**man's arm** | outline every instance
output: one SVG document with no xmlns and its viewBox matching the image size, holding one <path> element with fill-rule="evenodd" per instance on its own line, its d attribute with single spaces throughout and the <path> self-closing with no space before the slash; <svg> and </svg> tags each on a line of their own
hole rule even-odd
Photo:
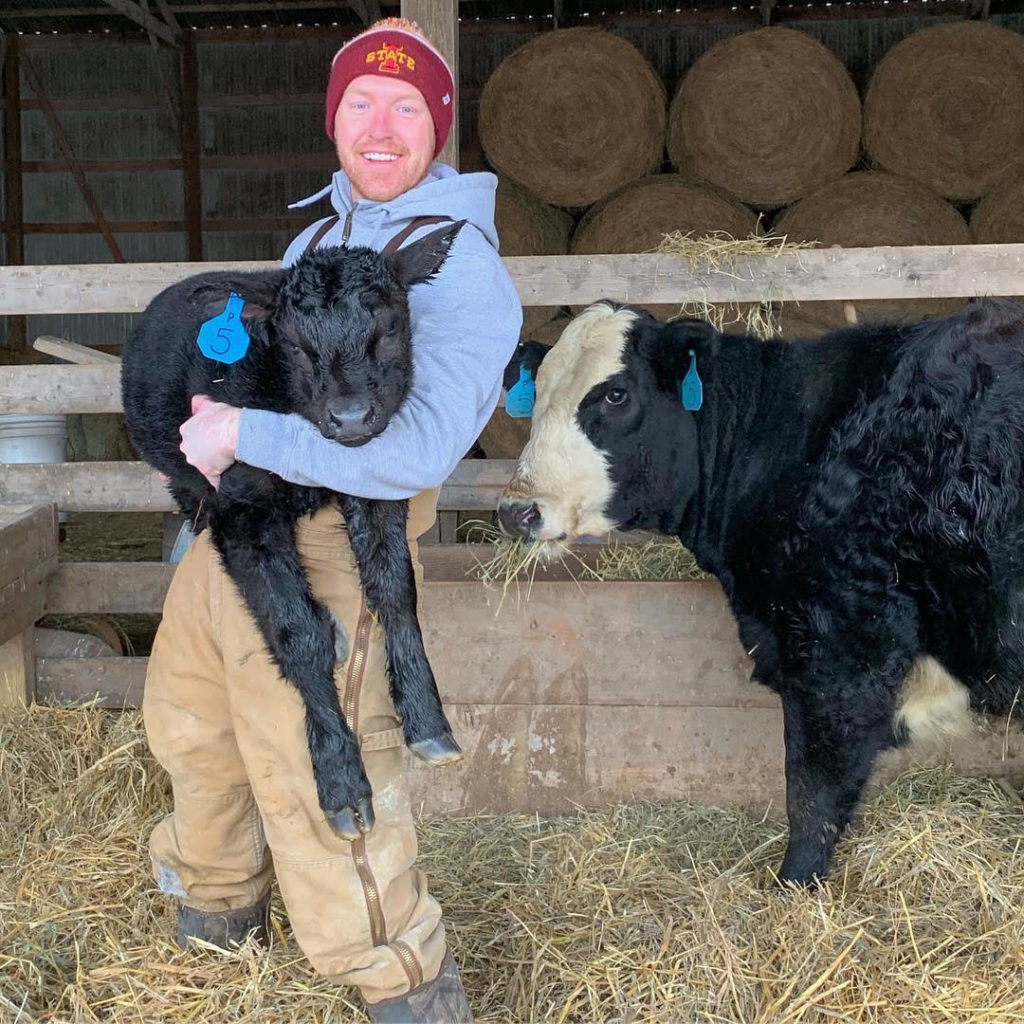
<svg viewBox="0 0 1024 1024">
<path fill-rule="evenodd" d="M 444 481 L 478 435 L 496 405 L 500 392 L 502 373 L 516 346 L 523 316 L 517 293 L 500 259 L 476 229 L 463 227 L 441 272 L 431 282 L 415 287 L 410 294 L 414 375 L 410 396 L 382 434 L 361 448 L 347 449 L 323 437 L 317 428 L 303 417 L 243 409 L 238 424 L 236 459 L 273 472 L 295 483 L 319 486 L 367 498 L 404 499 Z"/>
</svg>

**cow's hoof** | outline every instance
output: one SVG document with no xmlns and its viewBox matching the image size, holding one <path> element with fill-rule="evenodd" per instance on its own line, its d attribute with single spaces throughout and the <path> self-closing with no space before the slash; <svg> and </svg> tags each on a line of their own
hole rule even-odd
<svg viewBox="0 0 1024 1024">
<path fill-rule="evenodd" d="M 350 842 L 371 831 L 375 823 L 375 817 L 371 801 L 367 798 L 359 801 L 355 808 L 349 806 L 326 814 L 327 820 L 332 829 L 342 838 Z"/>
<path fill-rule="evenodd" d="M 333 629 L 333 634 L 336 663 L 340 665 L 346 661 L 348 657 L 350 649 L 350 645 L 348 635 L 342 622 L 331 612 L 330 617 Z"/>
<path fill-rule="evenodd" d="M 416 756 L 433 765 L 445 765 L 460 761 L 463 757 L 463 752 L 449 732 L 440 736 L 414 742 L 409 744 L 409 748 Z"/>
</svg>

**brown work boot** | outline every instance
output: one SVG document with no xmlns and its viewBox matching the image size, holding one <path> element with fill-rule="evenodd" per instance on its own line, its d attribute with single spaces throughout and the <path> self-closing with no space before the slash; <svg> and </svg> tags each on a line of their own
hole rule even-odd
<svg viewBox="0 0 1024 1024">
<path fill-rule="evenodd" d="M 372 1004 L 364 1004 L 368 1019 L 376 1024 L 468 1024 L 474 1020 L 458 970 L 450 951 L 446 951 L 439 974 L 433 981 L 422 984 L 405 995 Z"/>
<path fill-rule="evenodd" d="M 243 943 L 251 932 L 260 947 L 269 949 L 270 941 L 269 910 L 270 900 L 269 894 L 256 904 L 231 911 L 207 912 L 180 904 L 177 913 L 177 942 L 181 948 L 188 948 L 190 938 L 198 938 L 227 950 L 235 949 Z"/>
</svg>

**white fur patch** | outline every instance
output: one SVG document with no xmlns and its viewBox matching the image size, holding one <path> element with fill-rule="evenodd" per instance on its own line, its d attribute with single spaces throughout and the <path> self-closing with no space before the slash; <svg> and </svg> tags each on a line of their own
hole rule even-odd
<svg viewBox="0 0 1024 1024">
<path fill-rule="evenodd" d="M 537 502 L 544 521 L 537 539 L 570 541 L 582 535 L 603 536 L 616 526 L 603 513 L 613 491 L 606 455 L 592 444 L 575 420 L 580 402 L 593 387 L 624 369 L 623 351 L 628 333 L 637 315 L 633 310 L 614 310 L 605 303 L 595 303 L 572 320 L 539 367 L 530 439 L 521 454 L 514 477 L 502 497 Z"/>
<path fill-rule="evenodd" d="M 894 726 L 898 732 L 905 728 L 912 741 L 927 740 L 944 740 L 969 734 L 972 722 L 967 688 L 931 656 L 923 656 L 918 658 L 905 680 L 900 696 L 900 704 L 894 716 Z"/>
</svg>

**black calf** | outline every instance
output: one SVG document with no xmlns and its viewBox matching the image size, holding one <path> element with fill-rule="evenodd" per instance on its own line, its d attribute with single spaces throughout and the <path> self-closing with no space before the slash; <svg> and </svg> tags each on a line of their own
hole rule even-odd
<svg viewBox="0 0 1024 1024">
<path fill-rule="evenodd" d="M 361 761 L 357 739 L 344 720 L 334 680 L 335 664 L 349 655 L 345 631 L 311 592 L 294 543 L 297 519 L 334 501 L 342 510 L 368 603 L 383 627 L 392 699 L 409 748 L 425 760 L 441 764 L 462 756 L 445 716 L 423 644 L 417 617 L 414 573 L 406 536 L 407 502 L 369 500 L 293 484 L 264 471 L 237 463 L 224 473 L 216 491 L 179 451 L 179 426 L 189 415 L 192 395 L 203 394 L 233 405 L 301 414 L 342 445 L 359 446 L 381 433 L 407 396 L 412 377 L 407 292 L 413 285 L 428 281 L 441 268 L 462 222 L 441 229 L 387 257 L 366 248 L 323 248 L 307 254 L 288 270 L 257 274 L 201 274 L 170 287 L 153 300 L 125 346 L 122 381 L 124 407 L 132 440 L 142 457 L 169 478 L 170 492 L 196 529 L 207 526 L 227 572 L 239 588 L 283 676 L 297 687 L 305 705 L 308 742 L 320 805 L 333 828 L 345 839 L 354 839 L 374 826 L 371 790 Z M 225 311 L 231 292 L 245 298 L 241 319 L 251 340 L 243 358 L 229 364 L 205 357 L 196 342 L 201 325 Z"/>
</svg>

